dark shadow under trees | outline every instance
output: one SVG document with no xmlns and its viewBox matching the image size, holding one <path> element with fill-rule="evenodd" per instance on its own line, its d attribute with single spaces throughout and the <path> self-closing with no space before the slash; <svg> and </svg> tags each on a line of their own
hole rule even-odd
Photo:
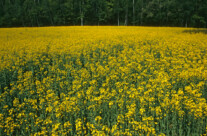
<svg viewBox="0 0 207 136">
<path fill-rule="evenodd" d="M 190 30 L 184 30 L 183 33 L 188 33 L 192 34 L 199 33 L 207 34 L 207 29 L 194 29 Z"/>
</svg>

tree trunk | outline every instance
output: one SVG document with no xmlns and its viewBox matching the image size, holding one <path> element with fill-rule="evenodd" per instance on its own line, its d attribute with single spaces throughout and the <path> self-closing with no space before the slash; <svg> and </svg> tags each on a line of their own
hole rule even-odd
<svg viewBox="0 0 207 136">
<path fill-rule="evenodd" d="M 36 15 L 36 21 L 38 28 L 40 26 L 39 23 L 38 17 Z"/>
<path fill-rule="evenodd" d="M 159 27 L 161 24 L 161 19 L 162 21 L 161 16 L 161 4 L 160 0 L 158 0 L 159 8 Z"/>
<path fill-rule="evenodd" d="M 83 26 L 83 17 L 81 17 L 81 26 Z"/>
<path fill-rule="evenodd" d="M 141 7 L 140 22 L 141 26 L 143 22 L 143 0 L 142 0 Z"/>
<path fill-rule="evenodd" d="M 118 27 L 120 25 L 119 14 L 119 10 L 118 13 L 117 19 L 118 23 Z"/>
<path fill-rule="evenodd" d="M 186 19 L 185 27 L 188 27 L 187 21 Z"/>
<path fill-rule="evenodd" d="M 125 19 L 125 23 L 124 23 L 126 27 L 128 24 L 128 0 L 126 2 L 126 6 Z"/>
<path fill-rule="evenodd" d="M 84 17 L 83 9 L 84 2 L 83 0 L 83 4 L 81 0 L 80 5 L 80 14 L 81 22 L 81 26 L 83 26 L 83 15 Z"/>
<path fill-rule="evenodd" d="M 133 25 L 135 25 L 135 4 L 134 0 L 133 1 Z"/>
<path fill-rule="evenodd" d="M 117 10 L 117 25 L 119 26 L 120 25 L 120 21 L 119 8 L 119 0 L 117 0 L 117 8 L 116 6 Z"/>
<path fill-rule="evenodd" d="M 164 22 L 169 25 L 168 20 L 169 9 L 169 5 L 167 4 L 166 9 L 167 9 L 166 20 L 168 22 Z M 167 3 L 170 3 L 169 2 L 169 0 L 168 1 Z"/>
</svg>

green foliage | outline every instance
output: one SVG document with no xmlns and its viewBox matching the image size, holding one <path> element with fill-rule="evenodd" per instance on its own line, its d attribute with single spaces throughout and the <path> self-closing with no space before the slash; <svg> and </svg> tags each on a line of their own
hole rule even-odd
<svg viewBox="0 0 207 136">
<path fill-rule="evenodd" d="M 178 0 L 132 0 L 77 0 L 12 0 L 0 0 L 0 27 L 25 26 L 40 26 L 63 25 L 81 25 L 81 21 L 85 25 L 139 25 L 162 26 L 175 26 L 198 27 L 207 27 L 207 2 L 203 0 L 186 0 L 182 2 Z"/>
</svg>

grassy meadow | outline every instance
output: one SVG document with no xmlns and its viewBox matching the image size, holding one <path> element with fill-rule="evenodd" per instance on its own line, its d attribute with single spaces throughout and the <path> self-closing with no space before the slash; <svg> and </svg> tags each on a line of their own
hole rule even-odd
<svg viewBox="0 0 207 136">
<path fill-rule="evenodd" d="M 0 135 L 42 136 L 42 135 L 65 136 L 71 136 L 75 135 L 82 136 L 138 136 L 153 136 L 157 135 L 162 136 L 199 136 L 201 135 L 206 136 L 207 130 L 207 34 L 190 28 L 150 27 L 140 27 L 86 26 L 82 27 L 75 26 L 71 27 L 9 28 L 0 28 Z"/>
</svg>

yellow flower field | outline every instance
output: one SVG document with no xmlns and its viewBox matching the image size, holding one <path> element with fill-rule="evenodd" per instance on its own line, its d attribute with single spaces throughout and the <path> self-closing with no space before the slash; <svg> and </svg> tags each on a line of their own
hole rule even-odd
<svg viewBox="0 0 207 136">
<path fill-rule="evenodd" d="M 189 136 L 206 135 L 207 129 L 207 35 L 201 32 L 193 33 L 194 29 L 190 28 L 146 27 L 138 27 L 86 26 L 82 27 L 75 26 L 71 27 L 53 27 L 31 28 L 0 28 L 0 135 L 29 135 L 33 136 L 48 135 L 78 135 L 82 136 L 86 135 L 105 136 L 121 135 L 125 136 L 148 135 L 158 135 Z"/>
</svg>

